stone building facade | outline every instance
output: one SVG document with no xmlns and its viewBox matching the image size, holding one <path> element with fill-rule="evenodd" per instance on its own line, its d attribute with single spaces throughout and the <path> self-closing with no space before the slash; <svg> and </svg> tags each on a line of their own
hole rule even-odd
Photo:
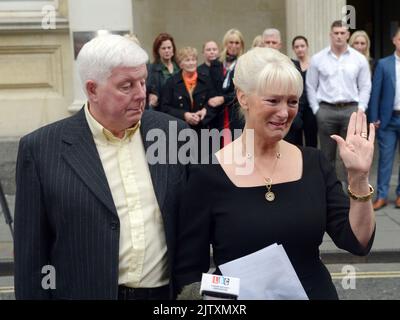
<svg viewBox="0 0 400 320">
<path fill-rule="evenodd" d="M 18 141 L 20 137 L 37 128 L 68 116 L 80 109 L 85 99 L 76 73 L 75 62 L 76 51 L 83 41 L 100 30 L 122 33 L 131 32 L 135 33 L 150 56 L 153 39 L 160 32 L 167 31 L 173 35 L 178 46 L 195 46 L 200 52 L 203 42 L 212 39 L 220 43 L 225 32 L 231 28 L 238 28 L 244 35 L 247 49 L 251 45 L 253 38 L 269 26 L 281 29 L 284 43 L 283 52 L 291 55 L 291 39 L 300 33 L 309 39 L 311 54 L 328 45 L 329 41 L 328 35 L 331 22 L 343 17 L 343 8 L 346 4 L 353 5 L 362 13 L 361 19 L 362 23 L 358 28 L 370 28 L 376 42 L 380 39 L 379 33 L 384 31 L 382 26 L 378 32 L 371 27 L 382 19 L 383 12 L 377 14 L 375 9 L 365 10 L 376 5 L 376 1 L 316 0 L 198 0 L 194 1 L 180 0 L 48 0 L 0 0 L 0 179 L 7 193 L 14 193 L 14 170 Z M 376 45 L 374 49 L 378 53 L 384 50 L 383 46 Z M 396 19 L 391 17 L 390 27 L 395 28 Z M 391 2 L 385 0 L 379 3 Z"/>
</svg>

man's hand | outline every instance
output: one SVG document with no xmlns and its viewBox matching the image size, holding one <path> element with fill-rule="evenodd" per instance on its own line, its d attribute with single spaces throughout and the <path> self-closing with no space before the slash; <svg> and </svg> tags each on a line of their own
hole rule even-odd
<svg viewBox="0 0 400 320">
<path fill-rule="evenodd" d="M 376 120 L 378 121 L 373 122 L 373 124 L 375 127 L 375 129 L 379 129 L 381 123 L 380 120 Z"/>
</svg>

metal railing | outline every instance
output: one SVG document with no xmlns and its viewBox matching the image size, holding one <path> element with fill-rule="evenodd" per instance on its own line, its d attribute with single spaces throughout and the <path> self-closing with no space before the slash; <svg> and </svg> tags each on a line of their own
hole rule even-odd
<svg viewBox="0 0 400 320">
<path fill-rule="evenodd" d="M 4 194 L 1 182 L 0 180 L 0 204 L 5 220 L 6 224 L 9 226 L 12 238 L 14 238 L 13 225 L 12 227 L 13 221 L 9 208 L 9 207 Z"/>
</svg>

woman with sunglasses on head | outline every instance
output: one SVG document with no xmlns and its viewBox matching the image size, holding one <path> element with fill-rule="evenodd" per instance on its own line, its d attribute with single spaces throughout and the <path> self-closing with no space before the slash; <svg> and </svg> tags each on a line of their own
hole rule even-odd
<svg viewBox="0 0 400 320">
<path fill-rule="evenodd" d="M 212 123 L 212 127 L 221 130 L 225 129 L 223 134 L 222 145 L 228 145 L 232 140 L 234 129 L 243 129 L 243 121 L 238 112 L 237 104 L 235 104 L 235 88 L 233 83 L 233 79 L 237 60 L 244 52 L 244 38 L 240 31 L 236 29 L 231 29 L 224 35 L 221 55 L 219 60 L 212 61 L 210 68 L 210 76 L 217 96 L 210 99 L 208 103 L 212 109 L 212 113 L 210 112 L 209 116 L 213 117 Z"/>
</svg>

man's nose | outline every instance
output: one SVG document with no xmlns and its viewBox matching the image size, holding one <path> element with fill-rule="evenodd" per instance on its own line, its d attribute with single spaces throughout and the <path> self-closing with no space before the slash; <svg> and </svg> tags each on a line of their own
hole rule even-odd
<svg viewBox="0 0 400 320">
<path fill-rule="evenodd" d="M 135 95 L 134 94 L 134 99 L 145 99 L 146 97 L 146 86 L 139 85 L 139 87 Z"/>
</svg>

